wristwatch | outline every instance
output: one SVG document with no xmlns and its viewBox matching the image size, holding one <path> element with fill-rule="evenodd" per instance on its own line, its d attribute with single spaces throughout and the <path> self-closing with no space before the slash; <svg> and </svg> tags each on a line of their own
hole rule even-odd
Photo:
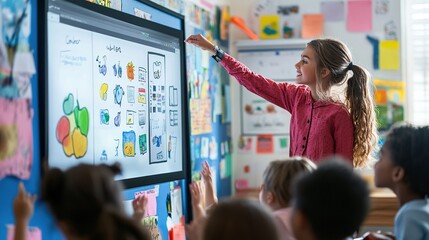
<svg viewBox="0 0 429 240">
<path fill-rule="evenodd" d="M 224 55 L 224 51 L 221 49 L 216 45 L 214 48 L 216 52 L 216 54 L 211 57 L 217 62 L 220 62 L 222 59 Z"/>
</svg>

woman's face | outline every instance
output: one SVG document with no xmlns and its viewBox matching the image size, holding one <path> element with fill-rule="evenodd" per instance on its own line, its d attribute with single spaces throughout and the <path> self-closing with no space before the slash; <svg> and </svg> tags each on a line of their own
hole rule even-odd
<svg viewBox="0 0 429 240">
<path fill-rule="evenodd" d="M 389 147 L 385 144 L 384 144 L 380 151 L 379 158 L 379 159 L 375 165 L 374 170 L 374 179 L 376 187 L 384 187 L 391 188 L 393 185 L 393 181 L 392 176 L 395 165 L 394 165 L 393 161 Z"/>
<path fill-rule="evenodd" d="M 308 86 L 313 89 L 316 85 L 316 65 L 315 52 L 313 48 L 309 46 L 307 46 L 304 50 L 301 55 L 301 59 L 297 64 L 296 62 L 295 67 L 297 71 L 296 82 L 299 84 L 304 84 Z"/>
</svg>

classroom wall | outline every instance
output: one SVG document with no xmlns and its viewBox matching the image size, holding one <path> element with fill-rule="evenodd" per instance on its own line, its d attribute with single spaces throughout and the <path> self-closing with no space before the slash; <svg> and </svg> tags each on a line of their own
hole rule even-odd
<svg viewBox="0 0 429 240">
<path fill-rule="evenodd" d="M 393 1 L 373 0 L 372 5 L 373 11 L 372 30 L 368 32 L 349 32 L 346 27 L 345 15 L 344 21 L 336 22 L 324 22 L 323 26 L 324 30 L 324 37 L 330 37 L 339 39 L 347 44 L 351 51 L 353 56 L 353 63 L 358 64 L 368 69 L 374 78 L 398 81 L 403 80 L 402 76 L 403 72 L 401 68 L 398 70 L 380 70 L 374 69 L 373 62 L 373 48 L 366 38 L 369 35 L 382 40 L 386 39 L 384 28 L 386 23 L 391 21 L 395 24 L 397 31 L 398 39 L 400 39 L 401 33 L 401 14 L 400 9 L 401 1 Z M 261 15 L 266 15 L 277 14 L 277 10 L 278 6 L 293 6 L 295 5 L 299 7 L 299 15 L 306 13 L 321 13 L 321 3 L 326 2 L 343 2 L 346 7 L 349 0 L 281 0 L 277 1 L 267 0 L 250 0 L 248 1 L 231 1 L 231 15 L 243 18 L 248 27 L 257 32 L 259 27 L 259 21 L 254 12 L 257 12 Z M 236 147 L 234 149 L 233 162 L 234 176 L 232 180 L 244 180 L 245 184 L 240 181 L 240 185 L 251 187 L 258 187 L 261 183 L 262 172 L 270 161 L 276 159 L 283 159 L 288 157 L 288 152 L 275 152 L 271 154 L 256 154 L 255 150 L 243 152 Z M 240 88 L 233 77 L 231 80 L 231 97 L 233 118 L 232 125 L 232 139 L 234 146 L 238 146 L 241 134 L 240 117 Z M 236 45 L 237 41 L 250 39 L 235 26 L 231 26 L 231 37 L 230 52 L 234 57 L 238 56 Z M 389 2 L 388 12 L 384 14 L 376 14 L 376 5 L 384 2 Z M 298 24 L 298 30 L 300 30 L 300 24 Z M 344 13 L 347 14 L 347 7 Z"/>
<path fill-rule="evenodd" d="M 210 148 L 208 157 L 203 157 L 199 153 L 203 150 L 200 143 L 192 146 L 192 159 L 189 159 L 194 180 L 198 180 L 202 162 L 208 160 L 214 171 L 217 184 L 217 192 L 219 196 L 229 196 L 231 192 L 231 152 L 224 147 L 230 144 L 230 119 L 225 121 L 227 92 L 229 80 L 225 73 L 221 74 L 219 69 L 209 60 L 209 66 L 200 66 L 201 62 L 192 66 L 187 66 L 192 74 L 200 75 L 202 80 L 206 81 L 211 90 L 208 94 L 209 99 L 216 100 L 220 108 L 216 108 L 215 101 L 209 106 L 211 131 L 192 135 L 192 140 L 195 144 L 198 138 L 200 142 L 203 138 L 209 140 Z M 123 197 L 127 213 L 131 211 L 131 201 L 135 195 L 144 192 L 157 195 L 151 203 L 151 212 L 156 213 L 156 217 L 144 220 L 151 228 L 153 239 L 184 239 L 183 227 L 175 228 L 174 225 L 182 215 L 188 217 L 188 200 L 185 195 L 188 184 L 185 180 L 180 180 L 158 184 L 128 189 L 123 192 Z M 186 15 L 187 23 L 186 29 L 187 35 L 192 33 L 213 34 L 216 27 L 215 14 L 218 9 L 216 5 L 222 5 L 226 2 L 222 0 L 208 1 L 203 0 L 199 1 L 154 1 L 165 7 L 174 6 L 180 6 L 173 10 Z M 38 102 L 38 77 L 37 72 L 31 78 L 31 104 L 33 113 L 31 122 L 32 128 L 32 163 L 29 168 L 31 172 L 28 179 L 23 180 L 24 185 L 29 193 L 40 195 L 41 167 L 39 130 L 39 106 L 43 103 Z M 0 239 L 6 239 L 8 232 L 7 226 L 14 223 L 12 203 L 17 191 L 18 183 L 22 180 L 13 176 L 7 176 L 0 179 L 0 191 L 1 195 L 0 202 Z M 34 212 L 29 224 L 31 232 L 36 240 L 40 235 L 42 239 L 62 239 L 62 235 L 56 226 L 45 205 L 40 201 L 36 201 Z M 31 34 L 24 40 L 28 42 L 37 68 L 38 63 L 37 34 L 37 14 L 38 0 L 30 0 L 31 8 Z M 199 6 L 200 10 L 204 9 L 210 18 L 209 28 L 205 28 L 200 14 L 198 23 L 187 24 L 191 17 L 195 20 L 196 16 L 191 16 L 189 9 Z M 19 6 L 15 0 L 8 0 L 0 2 L 0 10 L 7 6 L 11 8 L 13 14 L 19 13 L 19 8 L 14 6 Z M 128 4 L 135 4 L 139 1 L 129 0 L 111 1 L 113 7 L 117 7 L 122 5 L 122 9 L 127 9 Z M 192 50 L 187 56 L 187 61 L 201 55 L 201 51 Z M 4 29 L 0 27 L 2 39 L 4 41 Z M 0 96 L 4 96 L 3 88 L 0 88 Z M 227 48 L 228 41 L 220 42 Z M 0 66 L 0 77 L 4 70 Z M 159 223 L 155 227 L 153 223 Z M 0 114 L 0 118 L 5 115 Z"/>
</svg>

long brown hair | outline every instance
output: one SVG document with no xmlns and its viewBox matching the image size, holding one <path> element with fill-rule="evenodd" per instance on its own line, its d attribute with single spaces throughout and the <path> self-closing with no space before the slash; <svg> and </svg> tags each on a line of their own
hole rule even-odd
<svg viewBox="0 0 429 240">
<path fill-rule="evenodd" d="M 353 163 L 354 167 L 362 167 L 367 165 L 369 161 L 374 159 L 372 154 L 377 145 L 378 139 L 375 112 L 372 93 L 370 87 L 370 74 L 366 69 L 353 63 L 350 51 L 346 45 L 340 41 L 331 39 L 316 39 L 307 44 L 314 49 L 316 58 L 316 74 L 317 78 L 316 85 L 316 94 L 323 100 L 332 100 L 331 95 L 331 87 L 335 85 L 341 85 L 347 81 L 347 87 L 345 91 L 345 105 L 349 111 L 353 122 L 354 132 Z M 328 78 L 321 78 L 321 71 L 325 68 L 331 72 Z"/>
</svg>

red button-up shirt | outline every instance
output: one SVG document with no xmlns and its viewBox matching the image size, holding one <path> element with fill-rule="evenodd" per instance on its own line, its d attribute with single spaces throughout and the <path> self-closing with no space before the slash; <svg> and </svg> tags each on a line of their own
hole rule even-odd
<svg viewBox="0 0 429 240">
<path fill-rule="evenodd" d="M 344 104 L 330 101 L 313 101 L 309 87 L 302 85 L 291 84 L 286 82 L 279 83 L 255 73 L 226 53 L 220 63 L 227 70 L 229 74 L 237 79 L 240 84 L 250 91 L 286 110 L 291 113 L 290 134 L 290 156 L 304 156 L 316 162 L 331 155 L 338 155 L 352 162 L 353 154 L 354 131 L 351 116 Z"/>
</svg>

